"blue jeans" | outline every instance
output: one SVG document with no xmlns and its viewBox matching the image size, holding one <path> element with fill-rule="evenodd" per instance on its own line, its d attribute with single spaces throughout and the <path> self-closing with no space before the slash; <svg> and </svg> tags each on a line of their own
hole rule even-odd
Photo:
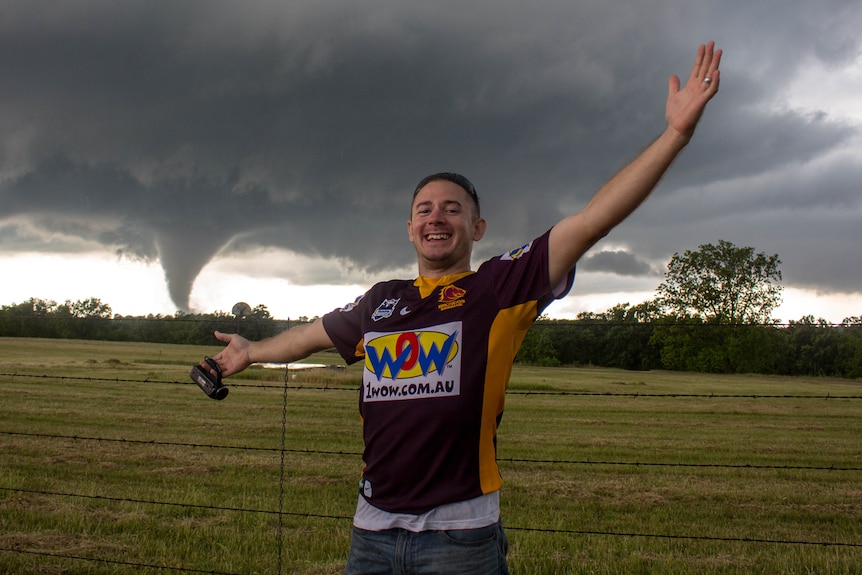
<svg viewBox="0 0 862 575">
<path fill-rule="evenodd" d="M 509 575 L 506 557 L 509 544 L 500 522 L 486 527 L 466 530 L 430 531 L 415 533 L 400 529 L 392 529 L 381 531 L 369 531 L 353 527 L 348 563 L 344 575 Z"/>
</svg>

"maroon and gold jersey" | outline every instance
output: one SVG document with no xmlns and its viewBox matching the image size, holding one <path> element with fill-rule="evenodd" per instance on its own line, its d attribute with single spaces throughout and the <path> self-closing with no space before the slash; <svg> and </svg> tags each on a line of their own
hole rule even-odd
<svg viewBox="0 0 862 575">
<path fill-rule="evenodd" d="M 370 504 L 386 511 L 418 514 L 443 504 L 471 499 L 500 489 L 502 481 L 496 462 L 496 431 L 503 413 L 505 394 L 514 358 L 530 325 L 553 299 L 564 296 L 572 285 L 574 270 L 561 286 L 548 285 L 548 232 L 533 242 L 483 263 L 478 270 L 436 279 L 397 280 L 378 283 L 354 303 L 323 316 L 325 330 L 347 363 L 364 360 L 365 366 L 359 404 L 365 445 L 362 494 Z"/>
</svg>

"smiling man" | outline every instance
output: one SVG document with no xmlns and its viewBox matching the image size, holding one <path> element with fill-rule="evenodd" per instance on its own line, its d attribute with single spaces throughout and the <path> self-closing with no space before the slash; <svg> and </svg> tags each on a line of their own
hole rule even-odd
<svg viewBox="0 0 862 575">
<path fill-rule="evenodd" d="M 427 177 L 420 181 L 414 192 L 410 219 L 408 223 L 408 235 L 416 250 L 420 277 L 435 277 L 469 270 L 473 242 L 481 240 L 488 225 L 480 216 L 479 199 L 474 187 L 465 177 L 454 173 L 439 173 Z"/>
<path fill-rule="evenodd" d="M 314 322 L 255 343 L 236 335 L 216 333 L 216 337 L 229 345 L 213 358 L 227 377 L 257 362 L 291 362 L 334 346 L 348 363 L 365 362 L 359 403 L 365 444 L 364 464 L 346 574 L 507 574 L 507 542 L 500 518 L 499 493 L 503 483 L 496 461 L 496 440 L 513 360 L 530 325 L 554 299 L 564 296 L 572 286 L 575 265 L 584 253 L 646 200 L 674 159 L 690 140 L 707 103 L 718 92 L 721 53 L 711 44 L 701 45 L 684 89 L 677 76 L 670 76 L 665 114 L 668 127 L 634 161 L 603 185 L 583 209 L 567 217 L 539 237 L 470 269 L 473 243 L 482 239 L 488 225 L 480 214 L 479 197 L 472 183 L 459 173 L 443 172 L 426 177 L 415 188 L 407 230 L 417 254 L 418 278 L 392 281 L 376 284 L 358 300 Z"/>
</svg>

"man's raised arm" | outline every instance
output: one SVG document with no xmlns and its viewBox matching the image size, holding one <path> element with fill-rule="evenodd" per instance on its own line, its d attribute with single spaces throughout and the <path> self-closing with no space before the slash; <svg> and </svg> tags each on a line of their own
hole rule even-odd
<svg viewBox="0 0 862 575">
<path fill-rule="evenodd" d="M 722 51 L 714 49 L 714 42 L 699 47 L 690 75 L 682 89 L 679 77 L 672 75 L 668 83 L 669 90 L 666 106 L 667 129 L 633 161 L 602 186 L 582 210 L 561 220 L 551 231 L 549 250 L 549 278 L 552 286 L 559 284 L 584 253 L 635 210 L 650 194 L 679 153 L 690 140 L 707 103 L 718 91 L 720 76 L 719 67 Z"/>
</svg>

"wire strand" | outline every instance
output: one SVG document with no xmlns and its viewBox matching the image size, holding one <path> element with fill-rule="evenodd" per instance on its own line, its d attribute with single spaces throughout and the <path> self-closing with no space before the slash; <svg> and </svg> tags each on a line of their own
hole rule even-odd
<svg viewBox="0 0 862 575">
<path fill-rule="evenodd" d="M 841 471 L 860 472 L 862 467 L 855 467 L 832 465 L 825 466 L 781 465 L 767 465 L 743 463 L 736 464 L 668 462 L 617 461 L 593 460 L 540 459 L 508 457 L 498 457 L 499 462 L 535 464 L 553 464 L 613 466 L 662 467 L 738 469 L 763 470 Z M 362 452 L 297 449 L 290 449 L 283 445 L 281 449 L 269 447 L 239 446 L 146 440 L 95 437 L 0 430 L 0 435 L 81 441 L 113 442 L 130 444 L 234 450 L 261 451 L 271 452 L 280 451 L 284 454 L 291 453 L 311 455 L 328 455 L 362 457 Z"/>
<path fill-rule="evenodd" d="M 506 395 L 535 396 L 607 397 L 654 398 L 734 399 L 851 400 L 862 400 L 862 395 L 835 395 L 830 393 L 814 395 L 790 394 L 730 394 L 708 393 L 655 393 L 633 392 L 602 392 L 551 390 L 527 390 L 509 389 Z M 46 379 L 65 381 L 71 380 L 78 381 L 116 383 L 136 383 L 178 385 L 195 385 L 184 381 L 161 381 L 145 379 L 97 378 L 86 376 L 62 376 L 42 374 L 0 373 L 0 377 L 17 378 Z M 291 390 L 322 391 L 335 391 L 358 392 L 358 387 L 349 387 L 342 385 L 296 385 L 290 386 L 261 383 L 250 383 L 233 381 L 230 386 L 240 388 L 276 389 L 280 391 L 285 387 Z"/>
</svg>

